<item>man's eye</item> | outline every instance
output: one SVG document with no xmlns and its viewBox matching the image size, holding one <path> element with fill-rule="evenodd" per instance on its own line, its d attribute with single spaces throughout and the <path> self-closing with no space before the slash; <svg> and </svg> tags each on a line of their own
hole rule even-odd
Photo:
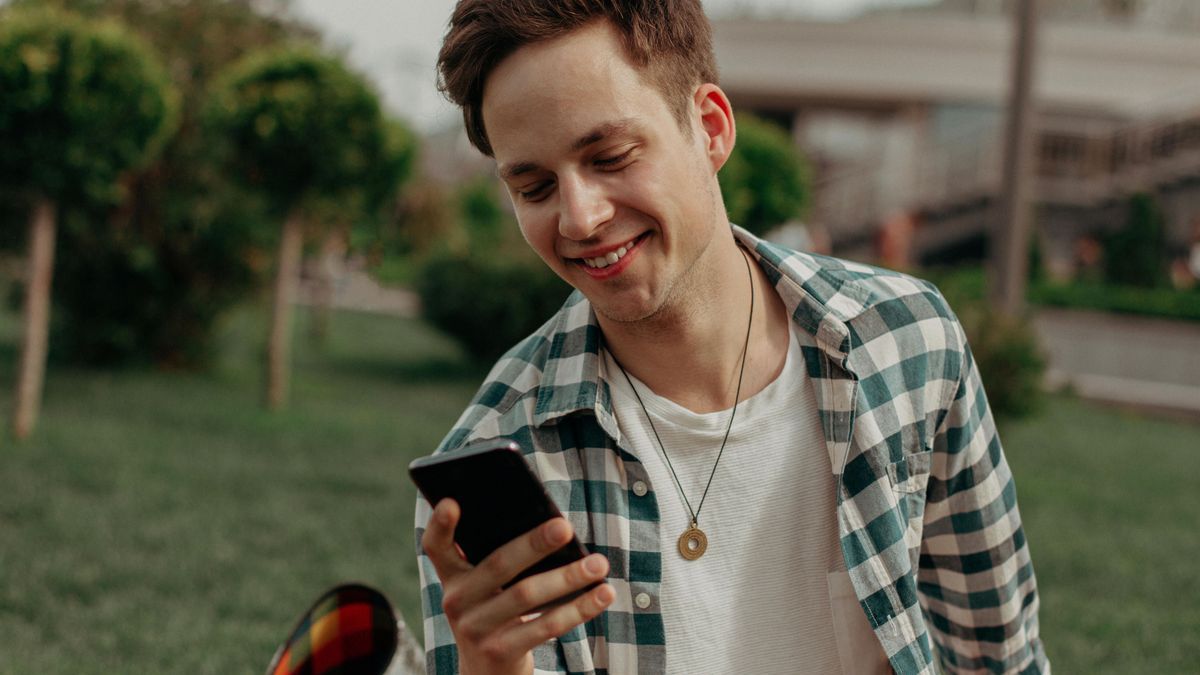
<svg viewBox="0 0 1200 675">
<path fill-rule="evenodd" d="M 531 188 L 527 190 L 518 190 L 517 192 L 522 199 L 528 201 L 537 201 L 545 196 L 551 183 L 549 182 L 543 182 L 535 185 Z"/>
<path fill-rule="evenodd" d="M 621 154 L 610 158 L 598 158 L 593 162 L 598 166 L 605 169 L 610 169 L 618 167 L 625 163 L 630 157 L 634 149 L 630 148 Z"/>
</svg>

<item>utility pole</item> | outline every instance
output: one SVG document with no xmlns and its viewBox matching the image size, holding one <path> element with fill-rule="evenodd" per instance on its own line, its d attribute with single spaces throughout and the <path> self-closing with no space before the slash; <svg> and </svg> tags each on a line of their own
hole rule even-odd
<svg viewBox="0 0 1200 675">
<path fill-rule="evenodd" d="M 1017 316 L 1023 311 L 1028 270 L 1029 229 L 1034 214 L 1033 183 L 1036 166 L 1033 152 L 1036 128 L 1034 121 L 1035 105 L 1032 94 L 1037 45 L 1037 0 L 1016 0 L 1010 85 L 1000 201 L 989 248 L 990 265 L 989 294 L 993 310 L 1009 316 Z"/>
</svg>

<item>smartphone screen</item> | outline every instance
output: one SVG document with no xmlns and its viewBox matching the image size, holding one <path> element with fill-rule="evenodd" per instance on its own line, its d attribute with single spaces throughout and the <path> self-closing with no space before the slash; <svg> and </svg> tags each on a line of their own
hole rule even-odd
<svg viewBox="0 0 1200 675">
<path fill-rule="evenodd" d="M 461 506 L 461 517 L 455 532 L 455 540 L 470 563 L 476 566 L 497 548 L 561 514 L 525 461 L 518 446 L 507 438 L 474 442 L 458 450 L 417 459 L 409 465 L 410 476 L 431 506 L 446 498 L 453 498 Z M 529 576 L 553 569 L 586 557 L 586 551 L 576 537 L 567 545 L 523 571 L 506 584 L 504 589 Z M 593 588 L 596 584 L 553 603 L 563 602 Z"/>
</svg>

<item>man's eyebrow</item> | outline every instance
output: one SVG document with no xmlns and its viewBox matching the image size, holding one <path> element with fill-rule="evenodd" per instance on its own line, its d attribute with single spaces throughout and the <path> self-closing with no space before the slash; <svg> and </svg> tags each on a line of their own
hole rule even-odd
<svg viewBox="0 0 1200 675">
<path fill-rule="evenodd" d="M 514 164 L 506 166 L 501 166 L 498 171 L 501 178 L 505 180 L 511 179 L 523 174 L 536 170 L 538 167 L 534 162 L 519 162 Z"/>
<path fill-rule="evenodd" d="M 590 145 L 603 140 L 608 137 L 618 135 L 627 132 L 634 124 L 633 118 L 623 118 L 610 122 L 606 122 L 599 125 L 575 141 L 571 146 L 571 151 L 576 152 Z"/>
<path fill-rule="evenodd" d="M 586 133 L 573 142 L 570 147 L 570 152 L 577 152 L 588 146 L 610 137 L 625 133 L 635 126 L 635 120 L 631 118 L 623 118 L 615 121 L 602 123 Z M 538 169 L 538 165 L 533 162 L 524 161 L 498 167 L 498 174 L 503 180 L 508 180 Z"/>
</svg>

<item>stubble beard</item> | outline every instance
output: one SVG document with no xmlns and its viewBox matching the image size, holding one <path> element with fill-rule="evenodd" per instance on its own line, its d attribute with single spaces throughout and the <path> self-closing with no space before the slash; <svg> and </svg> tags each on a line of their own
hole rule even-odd
<svg viewBox="0 0 1200 675">
<path fill-rule="evenodd" d="M 665 285 L 658 290 L 650 289 L 655 297 L 650 298 L 651 306 L 640 311 L 621 311 L 621 303 L 615 303 L 607 307 L 592 305 L 597 314 L 620 326 L 623 331 L 645 337 L 654 337 L 672 333 L 678 326 L 690 323 L 691 318 L 700 312 L 703 304 L 701 297 L 706 289 L 703 279 L 708 275 L 711 264 L 703 264 L 716 238 L 715 221 L 716 207 L 712 184 L 707 187 L 709 209 L 703 218 L 712 228 L 705 231 L 707 237 L 703 245 L 689 260 L 680 263 L 682 270 L 673 278 L 664 279 Z"/>
</svg>

